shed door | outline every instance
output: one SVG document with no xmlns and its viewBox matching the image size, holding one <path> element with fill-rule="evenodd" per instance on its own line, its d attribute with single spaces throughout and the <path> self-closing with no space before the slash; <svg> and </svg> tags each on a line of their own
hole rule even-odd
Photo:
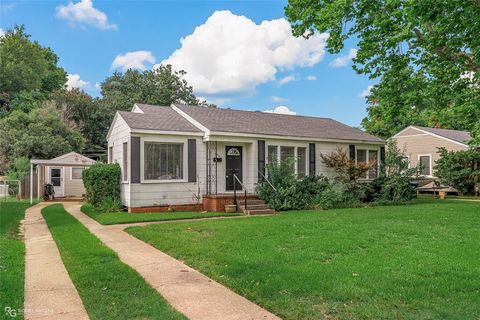
<svg viewBox="0 0 480 320">
<path fill-rule="evenodd" d="M 50 182 L 54 187 L 55 197 L 62 196 L 64 196 L 64 181 L 63 168 L 61 167 L 51 167 L 50 170 Z"/>
</svg>

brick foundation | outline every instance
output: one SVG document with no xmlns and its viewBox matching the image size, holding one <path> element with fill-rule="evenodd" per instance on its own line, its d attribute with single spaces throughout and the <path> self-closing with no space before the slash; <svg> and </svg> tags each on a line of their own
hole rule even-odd
<svg viewBox="0 0 480 320">
<path fill-rule="evenodd" d="M 128 210 L 129 213 L 144 213 L 163 212 L 186 211 L 203 211 L 203 205 L 201 204 L 184 204 L 182 205 L 164 205 L 160 206 L 138 207 L 129 207 Z"/>
<path fill-rule="evenodd" d="M 216 195 L 207 195 L 203 196 L 203 206 L 204 210 L 211 212 L 225 212 L 225 205 L 230 205 L 234 204 L 234 199 L 233 194 L 220 194 Z M 254 194 L 248 194 L 246 199 L 258 199 L 258 196 Z M 240 191 L 237 195 L 237 199 L 240 200 L 244 199 L 244 194 Z"/>
</svg>

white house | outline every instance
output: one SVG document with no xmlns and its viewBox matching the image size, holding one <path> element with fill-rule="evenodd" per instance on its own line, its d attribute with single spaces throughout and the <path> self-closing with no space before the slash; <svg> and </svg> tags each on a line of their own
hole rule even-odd
<svg viewBox="0 0 480 320">
<path fill-rule="evenodd" d="M 172 205 L 187 209 L 198 202 L 207 198 L 229 195 L 234 191 L 234 174 L 242 184 L 236 182 L 236 187 L 254 194 L 256 183 L 264 178 L 265 164 L 272 158 L 280 160 L 293 157 L 296 161 L 293 169 L 298 176 L 314 174 L 333 175 L 332 171 L 321 162 L 320 154 L 336 150 L 339 146 L 349 150 L 350 156 L 358 161 L 380 161 L 385 142 L 381 139 L 331 119 L 269 113 L 183 105 L 159 106 L 135 104 L 131 112 L 117 112 L 107 136 L 109 163 L 119 163 L 122 169 L 121 197 L 123 203 L 133 211 L 139 211 L 146 207 L 167 207 Z M 371 172 L 367 179 L 374 178 L 375 172 Z"/>
</svg>

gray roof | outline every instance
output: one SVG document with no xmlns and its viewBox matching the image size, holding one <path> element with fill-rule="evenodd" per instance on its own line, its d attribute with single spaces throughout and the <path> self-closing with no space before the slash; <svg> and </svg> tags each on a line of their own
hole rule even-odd
<svg viewBox="0 0 480 320">
<path fill-rule="evenodd" d="M 468 131 L 454 130 L 449 129 L 431 128 L 427 127 L 413 126 L 415 129 L 415 127 L 434 134 L 462 143 L 466 143 L 473 138 L 471 136 Z"/>
<path fill-rule="evenodd" d="M 181 105 L 175 105 L 181 110 L 212 131 L 270 135 L 296 137 L 318 139 L 333 139 L 378 142 L 383 142 L 383 140 L 360 130 L 346 125 L 334 120 L 327 118 L 310 117 L 304 116 L 279 114 L 256 111 L 249 111 Z"/>
<path fill-rule="evenodd" d="M 160 106 L 148 106 L 155 109 L 154 112 L 142 113 L 119 111 L 120 116 L 125 120 L 130 128 L 137 129 L 171 131 L 196 132 L 203 132 L 188 121 L 170 107 Z"/>
<path fill-rule="evenodd" d="M 317 139 L 334 139 L 351 141 L 384 142 L 383 140 L 360 130 L 346 125 L 332 119 L 324 118 L 268 113 L 257 111 L 250 111 L 219 108 L 209 108 L 205 107 L 176 104 L 174 105 L 201 124 L 213 132 L 243 133 L 250 134 L 284 136 Z M 160 108 L 156 106 L 137 104 L 138 107 L 150 117 L 157 116 Z"/>
</svg>

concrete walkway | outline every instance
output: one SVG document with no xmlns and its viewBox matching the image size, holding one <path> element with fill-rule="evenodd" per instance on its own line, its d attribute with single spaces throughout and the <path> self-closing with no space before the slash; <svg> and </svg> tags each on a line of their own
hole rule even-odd
<svg viewBox="0 0 480 320">
<path fill-rule="evenodd" d="M 26 210 L 24 223 L 26 251 L 25 260 L 25 284 L 24 319 L 70 319 L 74 320 L 89 319 L 81 299 L 67 272 L 61 259 L 60 254 L 40 210 L 51 203 L 45 204 L 41 203 L 34 206 Z"/>
<path fill-rule="evenodd" d="M 80 211 L 80 205 L 72 203 L 63 203 L 66 210 L 81 222 L 106 245 L 116 252 L 121 260 L 134 269 L 172 305 L 176 309 L 191 319 L 197 320 L 242 320 L 265 319 L 281 319 L 269 312 L 179 261 L 167 255 L 142 241 L 131 236 L 122 230 L 129 225 L 117 226 L 103 226 Z"/>
</svg>

